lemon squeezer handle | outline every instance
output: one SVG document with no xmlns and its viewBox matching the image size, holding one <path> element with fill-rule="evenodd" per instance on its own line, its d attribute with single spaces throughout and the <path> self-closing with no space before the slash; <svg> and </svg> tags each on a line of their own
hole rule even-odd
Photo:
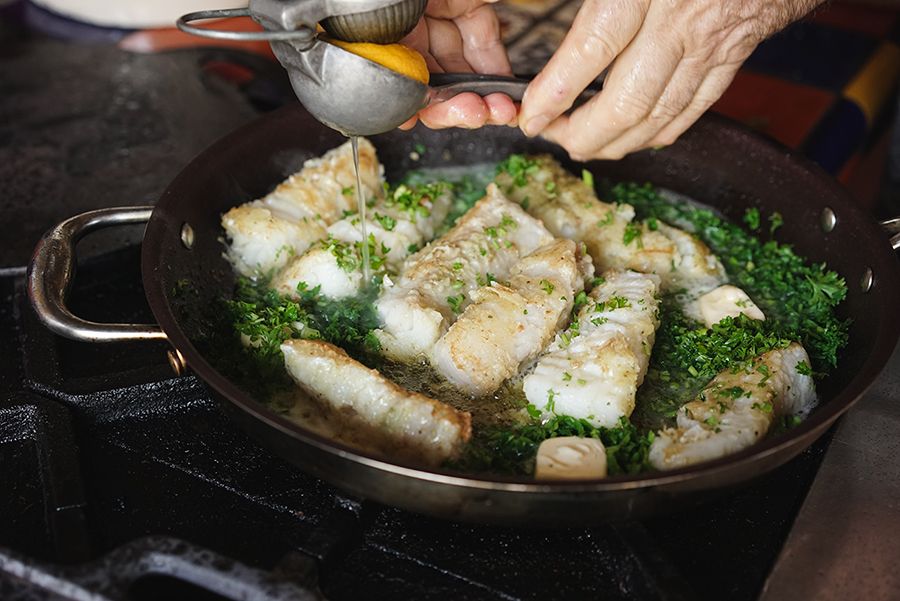
<svg viewBox="0 0 900 601">
<path fill-rule="evenodd" d="M 473 92 L 483 97 L 495 93 L 501 93 L 505 94 L 515 101 L 521 101 L 527 87 L 531 80 L 523 78 L 491 75 L 460 73 L 436 73 L 431 75 L 429 84 L 432 90 L 431 102 L 438 102 L 445 101 L 461 93 L 468 92 Z"/>
</svg>

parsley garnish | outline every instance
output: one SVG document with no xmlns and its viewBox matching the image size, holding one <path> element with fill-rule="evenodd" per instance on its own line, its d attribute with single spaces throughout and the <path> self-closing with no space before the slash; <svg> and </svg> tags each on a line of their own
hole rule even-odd
<svg viewBox="0 0 900 601">
<path fill-rule="evenodd" d="M 636 240 L 636 245 L 638 249 L 642 249 L 643 247 L 641 236 L 642 236 L 642 230 L 641 225 L 631 222 L 626 224 L 623 235 L 623 244 L 627 246 L 632 242 Z"/>
<path fill-rule="evenodd" d="M 469 471 L 484 472 L 503 475 L 527 475 L 533 471 L 533 460 L 542 441 L 552 437 L 571 436 L 592 437 L 600 440 L 606 447 L 608 474 L 612 476 L 631 474 L 653 470 L 648 459 L 648 452 L 655 435 L 651 432 L 642 435 L 625 417 L 621 417 L 617 425 L 612 428 L 592 426 L 587 420 L 564 416 L 555 416 L 543 424 L 534 423 L 515 429 L 488 428 L 484 436 L 468 445 L 459 461 L 449 463 L 447 467 Z M 542 414 L 534 405 L 529 405 L 525 408 L 534 421 L 541 420 Z"/>
<path fill-rule="evenodd" d="M 507 193 L 512 192 L 515 187 L 525 187 L 528 183 L 528 176 L 538 172 L 540 168 L 540 162 L 535 159 L 529 159 L 525 155 L 517 154 L 513 154 L 506 160 L 497 165 L 496 170 L 497 175 L 507 171 L 513 180 L 511 186 L 507 189 Z"/>
</svg>

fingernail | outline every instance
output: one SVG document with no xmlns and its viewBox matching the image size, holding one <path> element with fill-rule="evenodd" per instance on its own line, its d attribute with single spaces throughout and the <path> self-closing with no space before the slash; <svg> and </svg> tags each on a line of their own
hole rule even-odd
<svg viewBox="0 0 900 601">
<path fill-rule="evenodd" d="M 539 115 L 529 120 L 523 127 L 523 131 L 528 137 L 533 137 L 539 134 L 550 122 L 550 118 L 545 115 Z"/>
</svg>

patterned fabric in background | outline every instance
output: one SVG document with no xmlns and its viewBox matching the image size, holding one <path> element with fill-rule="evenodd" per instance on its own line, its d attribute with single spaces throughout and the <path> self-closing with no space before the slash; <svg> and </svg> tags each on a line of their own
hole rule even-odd
<svg viewBox="0 0 900 601">
<path fill-rule="evenodd" d="M 844 182 L 867 206 L 874 206 L 880 191 L 880 184 L 897 103 L 897 90 L 900 79 L 900 34 L 896 9 L 840 2 L 821 7 L 809 17 L 762 43 L 741 69 L 731 86 L 712 109 L 749 125 L 798 150 Z M 581 0 L 505 0 L 496 5 L 514 72 L 523 76 L 535 75 L 559 46 L 581 4 Z"/>
</svg>

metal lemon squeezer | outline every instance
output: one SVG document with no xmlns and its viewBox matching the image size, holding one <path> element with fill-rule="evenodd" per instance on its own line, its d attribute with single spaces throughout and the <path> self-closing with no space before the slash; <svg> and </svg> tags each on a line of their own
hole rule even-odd
<svg viewBox="0 0 900 601">
<path fill-rule="evenodd" d="M 471 74 L 432 74 L 431 85 L 427 85 L 322 40 L 316 34 L 317 23 L 332 37 L 348 42 L 395 43 L 411 32 L 424 14 L 427 0 L 250 0 L 248 8 L 203 11 L 186 14 L 177 21 L 178 27 L 185 32 L 212 38 L 245 41 L 268 40 L 275 55 L 288 73 L 295 94 L 308 111 L 321 122 L 349 136 L 380 134 L 397 127 L 431 104 L 444 101 L 462 92 L 474 92 L 482 96 L 498 92 L 506 94 L 514 100 L 520 101 L 529 80 L 509 77 Z M 263 31 L 251 32 L 201 28 L 189 23 L 198 20 L 247 16 L 263 27 Z"/>
</svg>

